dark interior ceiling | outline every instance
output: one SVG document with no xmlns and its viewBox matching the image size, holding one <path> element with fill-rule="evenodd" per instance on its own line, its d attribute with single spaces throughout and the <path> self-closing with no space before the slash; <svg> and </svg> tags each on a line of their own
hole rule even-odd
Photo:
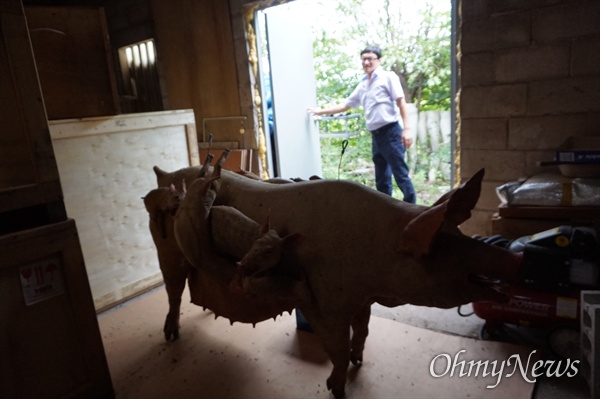
<svg viewBox="0 0 600 399">
<path fill-rule="evenodd" d="M 104 6 L 106 3 L 106 1 L 100 0 L 22 0 L 23 5 L 28 6 L 38 5 L 51 6 Z"/>
</svg>

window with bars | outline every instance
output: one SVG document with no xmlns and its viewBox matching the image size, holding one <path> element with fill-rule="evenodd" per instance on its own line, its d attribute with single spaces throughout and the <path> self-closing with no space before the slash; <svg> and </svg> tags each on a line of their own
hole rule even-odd
<svg viewBox="0 0 600 399">
<path fill-rule="evenodd" d="M 118 53 L 121 75 L 119 80 L 120 84 L 121 106 L 122 112 L 127 113 L 158 111 L 163 109 L 162 99 L 156 62 L 156 51 L 153 38 L 145 41 L 140 42 L 119 48 Z"/>
</svg>

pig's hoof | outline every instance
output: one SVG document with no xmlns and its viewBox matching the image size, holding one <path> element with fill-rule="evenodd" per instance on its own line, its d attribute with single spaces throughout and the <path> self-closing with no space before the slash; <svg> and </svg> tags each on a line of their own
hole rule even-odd
<svg viewBox="0 0 600 399">
<path fill-rule="evenodd" d="M 165 340 L 168 341 L 173 340 L 177 340 L 179 337 L 179 331 L 177 330 L 170 332 L 165 332 Z"/>
<path fill-rule="evenodd" d="M 340 389 L 340 387 L 336 387 L 332 386 L 335 384 L 330 380 L 332 380 L 331 377 L 327 379 L 327 387 L 329 391 L 330 389 L 333 395 L 336 399 L 340 399 L 345 397 L 345 391 L 343 385 Z"/>
<path fill-rule="evenodd" d="M 165 341 L 176 340 L 179 338 L 179 333 L 178 329 L 172 330 L 166 330 L 165 328 L 164 333 Z"/>
<path fill-rule="evenodd" d="M 163 329 L 165 339 L 166 341 L 175 340 L 179 338 L 179 324 L 177 320 L 171 320 L 171 319 L 168 315 Z"/>
<path fill-rule="evenodd" d="M 362 353 L 356 353 L 352 351 L 350 353 L 350 360 L 352 363 L 352 364 L 356 365 L 363 362 L 363 357 Z"/>
</svg>

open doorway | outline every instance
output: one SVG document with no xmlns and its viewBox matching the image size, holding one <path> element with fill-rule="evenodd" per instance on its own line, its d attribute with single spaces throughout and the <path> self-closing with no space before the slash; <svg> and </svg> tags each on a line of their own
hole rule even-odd
<svg viewBox="0 0 600 399">
<path fill-rule="evenodd" d="M 422 192 L 420 204 L 429 205 L 454 184 L 455 139 L 454 134 L 456 73 L 454 47 L 456 30 L 453 25 L 456 0 L 429 0 L 415 5 L 407 0 L 376 0 L 331 2 L 320 0 L 295 0 L 290 3 L 266 9 L 261 20 L 264 28 L 257 27 L 262 42 L 259 48 L 264 52 L 260 64 L 264 103 L 263 115 L 272 115 L 273 134 L 269 135 L 269 152 L 275 155 L 268 165 L 276 165 L 270 176 L 279 175 L 277 166 L 278 146 L 283 139 L 277 125 L 279 101 L 286 97 L 294 96 L 294 91 L 287 90 L 271 93 L 269 87 L 278 85 L 276 74 L 271 68 L 270 60 L 278 58 L 283 61 L 281 68 L 289 68 L 288 52 L 296 50 L 286 36 L 299 30 L 294 24 L 302 24 L 304 44 L 311 39 L 313 47 L 310 57 L 314 64 L 313 76 L 288 75 L 288 79 L 310 86 L 314 78 L 317 94 L 316 103 L 303 101 L 295 105 L 301 114 L 310 106 L 324 106 L 341 101 L 352 91 L 363 75 L 357 52 L 367 44 L 379 44 L 384 50 L 384 69 L 392 70 L 399 75 L 412 113 L 411 122 L 418 143 L 410 149 L 407 159 L 411 167 L 411 176 L 418 186 L 417 191 Z M 374 187 L 374 176 L 371 158 L 371 137 L 364 125 L 364 118 L 356 118 L 352 115 L 341 115 L 341 119 L 325 118 L 316 122 L 317 134 L 321 133 L 319 143 L 323 177 L 352 180 Z M 275 48 L 268 43 L 269 29 L 264 19 L 269 17 L 270 10 L 283 10 L 287 6 L 294 22 L 288 21 L 277 34 L 283 45 L 283 57 L 279 58 Z M 309 15 L 303 17 L 299 10 L 305 9 Z M 307 64 L 308 55 L 303 55 L 302 63 Z M 355 114 L 361 110 L 351 110 L 347 114 Z M 364 14 L 372 8 L 375 14 Z M 399 190 L 393 195 L 401 199 Z M 348 138 L 347 148 L 342 146 Z M 378 25 L 386 27 L 377 31 Z M 426 68 L 418 68 L 427 62 Z M 436 74 L 428 72 L 435 69 Z"/>
</svg>

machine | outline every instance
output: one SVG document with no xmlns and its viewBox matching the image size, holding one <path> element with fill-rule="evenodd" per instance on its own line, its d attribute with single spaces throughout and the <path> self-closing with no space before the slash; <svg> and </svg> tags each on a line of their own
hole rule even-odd
<svg viewBox="0 0 600 399">
<path fill-rule="evenodd" d="M 568 337 L 577 338 L 580 322 L 580 291 L 585 290 L 600 290 L 600 245 L 595 230 L 587 227 L 559 226 L 559 227 L 514 240 L 510 240 L 497 236 L 478 238 L 491 245 L 501 246 L 515 252 L 523 252 L 524 260 L 518 282 L 503 287 L 502 291 L 507 294 L 509 300 L 503 303 L 477 302 L 472 304 L 474 313 L 485 321 L 481 336 L 494 336 L 506 324 L 542 329 L 547 332 L 548 343 L 551 350 L 559 356 L 565 357 L 569 355 L 564 347 Z"/>
</svg>

